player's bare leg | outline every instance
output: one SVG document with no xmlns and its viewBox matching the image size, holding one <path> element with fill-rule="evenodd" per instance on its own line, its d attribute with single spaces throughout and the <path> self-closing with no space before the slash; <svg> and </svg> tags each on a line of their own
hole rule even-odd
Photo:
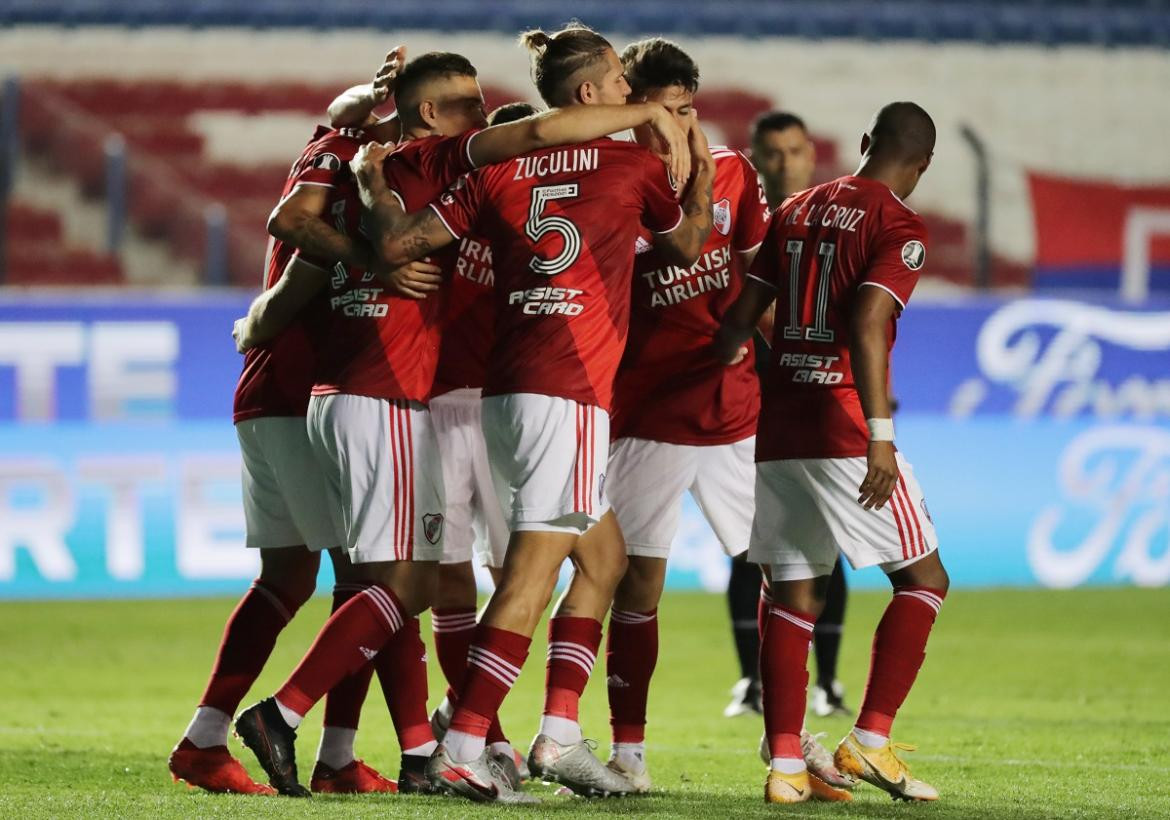
<svg viewBox="0 0 1170 820">
<path fill-rule="evenodd" d="M 357 671 L 381 652 L 399 630 L 409 625 L 412 618 L 427 608 L 434 593 L 436 562 L 397 561 L 368 563 L 355 566 L 357 577 L 366 586 L 330 617 L 301 663 L 277 693 L 241 713 L 235 722 L 236 731 L 257 756 L 278 791 L 291 796 L 308 796 L 309 792 L 298 783 L 295 756 L 295 731 L 310 708 L 341 680 Z"/>
<path fill-rule="evenodd" d="M 639 793 L 649 791 L 651 783 L 645 759 L 645 722 L 650 681 L 657 662 L 658 638 L 657 608 L 660 602 L 666 578 L 667 561 L 662 558 L 630 555 L 627 570 L 617 588 L 610 622 L 607 652 L 607 677 L 613 744 L 608 767 L 625 776 Z"/>
<path fill-rule="evenodd" d="M 173 778 L 209 791 L 260 794 L 274 794 L 272 787 L 253 781 L 244 768 L 227 750 L 227 737 L 232 715 L 267 661 L 279 633 L 314 591 L 320 556 L 302 545 L 260 550 L 261 571 L 227 621 L 210 679 L 191 722 L 168 762 Z"/>
<path fill-rule="evenodd" d="M 925 657 L 926 642 L 949 587 L 949 578 L 935 550 L 912 563 L 887 572 L 894 594 L 875 632 L 870 671 L 863 702 L 854 728 L 839 744 L 835 757 L 839 769 L 887 791 L 896 799 L 930 801 L 938 798 L 938 790 L 912 776 L 904 762 L 897 757 L 895 750 L 914 748 L 890 743 L 890 731 L 894 718 L 909 692 Z"/>
<path fill-rule="evenodd" d="M 430 722 L 435 740 L 442 742 L 448 728 L 467 669 L 467 656 L 475 633 L 478 593 L 474 569 L 471 561 L 440 565 L 438 587 L 432 613 L 435 646 L 440 665 L 448 682 L 447 694 L 431 715 Z M 502 730 L 497 715 L 489 727 L 486 740 L 490 754 L 500 767 L 512 788 L 518 788 L 527 775 L 524 761 Z"/>
<path fill-rule="evenodd" d="M 480 619 L 468 657 L 468 669 L 459 701 L 444 739 L 428 765 L 427 773 L 432 782 L 472 800 L 491 801 L 524 799 L 521 793 L 500 790 L 496 773 L 489 763 L 486 747 L 486 735 L 501 703 L 515 682 L 527 657 L 533 631 L 551 598 L 561 565 L 571 552 L 578 536 L 572 532 L 514 531 L 510 536 L 500 582 Z"/>
<path fill-rule="evenodd" d="M 579 794 L 605 795 L 632 791 L 631 784 L 621 775 L 604 767 L 583 737 L 578 715 L 579 700 L 591 673 L 600 644 L 603 620 L 612 604 L 614 592 L 626 568 L 626 546 L 614 512 L 609 511 L 575 543 L 570 555 L 573 565 L 573 575 L 550 620 L 545 702 L 540 728 L 529 752 L 529 767 L 535 773 L 563 783 Z"/>
<path fill-rule="evenodd" d="M 417 635 L 417 625 L 412 623 L 411 628 L 402 629 L 373 660 L 332 688 L 326 698 L 322 735 L 310 787 L 313 792 L 361 793 L 430 790 L 422 773 L 426 759 L 435 746 L 426 721 L 426 666 L 420 662 L 425 650 Z M 388 779 L 356 757 L 354 744 L 361 712 L 372 676 L 377 672 L 403 753 L 398 782 Z M 332 612 L 336 611 L 366 587 L 360 570 L 352 564 L 346 551 L 337 548 L 329 550 L 335 577 Z"/>
<path fill-rule="evenodd" d="M 816 799 L 835 801 L 852 800 L 846 788 L 852 781 L 840 777 L 826 751 L 803 729 L 808 680 L 807 661 L 813 626 L 823 607 L 829 574 L 810 578 L 774 581 L 770 584 L 771 605 L 762 641 L 761 658 L 766 745 L 769 773 L 765 788 L 765 801 L 784 803 Z"/>
</svg>

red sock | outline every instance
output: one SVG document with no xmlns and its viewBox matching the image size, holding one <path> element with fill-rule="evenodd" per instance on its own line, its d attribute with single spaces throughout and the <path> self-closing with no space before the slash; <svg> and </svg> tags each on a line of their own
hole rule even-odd
<svg viewBox="0 0 1170 820">
<path fill-rule="evenodd" d="M 256 679 L 270 655 L 279 634 L 294 615 L 300 604 L 281 595 L 277 588 L 260 580 L 255 580 L 238 604 L 227 621 L 210 677 L 199 705 L 212 707 L 230 715 L 234 714 L 244 696 Z"/>
<path fill-rule="evenodd" d="M 351 675 L 343 679 L 329 691 L 326 699 L 324 721 L 325 726 L 357 730 L 359 722 L 361 710 L 366 697 L 373 672 L 373 664 L 367 663 Z M 363 591 L 367 585 L 358 583 L 338 583 L 334 585 L 332 611 L 334 614 L 355 595 Z"/>
<path fill-rule="evenodd" d="M 472 608 L 445 608 L 432 610 L 432 625 L 435 645 L 440 667 L 448 683 L 447 697 L 452 703 L 456 702 L 467 668 L 467 654 L 476 631 L 476 610 Z"/>
<path fill-rule="evenodd" d="M 480 624 L 477 628 L 474 642 L 468 653 L 468 669 L 459 703 L 450 725 L 451 729 L 486 738 L 487 731 L 502 702 L 514 684 L 527 657 L 531 639 L 524 635 Z"/>
<path fill-rule="evenodd" d="M 373 661 L 396 732 L 401 750 L 412 749 L 434 740 L 427 710 L 428 687 L 425 646 L 421 640 L 418 618 L 412 618 L 386 645 Z"/>
<path fill-rule="evenodd" d="M 871 667 L 863 702 L 856 724 L 858 728 L 889 736 L 894 717 L 911 689 L 925 656 L 925 649 L 930 632 L 945 597 L 946 591 L 923 587 L 907 586 L 895 588 L 893 597 L 877 627 L 872 648 Z"/>
<path fill-rule="evenodd" d="M 563 616 L 551 618 L 549 622 L 545 704 L 543 714 L 577 721 L 579 701 L 593 669 L 601 641 L 602 627 L 600 622 L 591 618 Z"/>
<path fill-rule="evenodd" d="M 440 666 L 448 682 L 447 698 L 452 705 L 457 704 L 462 685 L 467 672 L 467 656 L 476 628 L 476 608 L 447 608 L 432 610 L 433 633 Z M 508 742 L 496 716 L 489 727 L 486 743 Z"/>
<path fill-rule="evenodd" d="M 766 732 L 773 757 L 801 758 L 800 734 L 803 726 L 808 680 L 807 660 L 815 619 L 813 615 L 773 604 L 761 647 L 761 674 Z"/>
<path fill-rule="evenodd" d="M 760 595 L 757 610 L 757 618 L 759 634 L 762 641 L 765 634 L 769 618 L 772 605 L 772 600 L 769 587 L 765 584 L 761 583 Z"/>
<path fill-rule="evenodd" d="M 375 583 L 354 596 L 329 618 L 306 655 L 290 677 L 275 695 L 281 703 L 298 714 L 304 715 L 338 682 L 360 669 L 382 649 L 404 622 L 403 608 L 391 589 Z"/>
<path fill-rule="evenodd" d="M 617 743 L 644 743 L 648 692 L 650 682 L 658 658 L 658 625 L 656 609 L 641 613 L 615 610 L 611 611 L 607 649 L 607 679 L 613 741 Z"/>
</svg>

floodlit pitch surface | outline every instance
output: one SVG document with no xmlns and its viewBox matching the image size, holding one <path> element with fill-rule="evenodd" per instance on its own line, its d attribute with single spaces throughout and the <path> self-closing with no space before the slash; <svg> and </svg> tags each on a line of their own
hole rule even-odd
<svg viewBox="0 0 1170 820">
<path fill-rule="evenodd" d="M 765 817 L 782 810 L 791 815 L 943 818 L 1170 817 L 1170 592 L 1164 589 L 1088 589 L 1073 591 L 957 591 L 948 599 L 932 639 L 924 670 L 895 728 L 895 740 L 916 743 L 920 751 L 909 756 L 914 772 L 938 787 L 943 797 L 934 806 L 894 804 L 878 790 L 861 784 L 853 804 L 767 807 L 762 803 L 763 768 L 755 754 L 763 721 L 753 716 L 727 720 L 720 715 L 735 675 L 724 603 L 717 595 L 669 594 L 662 607 L 662 649 L 651 702 L 648 753 L 656 788 L 653 796 L 596 802 L 555 796 L 542 784 L 527 788 L 548 798 L 543 806 L 507 810 L 438 798 L 320 797 L 305 801 L 203 794 L 172 783 L 164 764 L 201 691 L 231 600 L 0 603 L 0 817 L 385 817 L 486 817 L 498 814 L 567 817 L 613 813 L 649 817 Z M 850 705 L 856 705 L 863 685 L 871 633 L 888 596 L 866 592 L 851 598 L 841 667 Z M 537 640 L 517 688 L 504 706 L 504 726 L 516 743 L 526 745 L 536 727 L 544 663 L 544 640 Z M 328 601 L 319 597 L 297 615 L 248 701 L 272 691 L 300 656 L 327 611 Z M 376 684 L 366 705 L 357 752 L 388 776 L 396 776 L 398 751 Z M 585 731 L 609 746 L 602 661 L 582 703 Z M 303 781 L 312 770 L 321 707 L 308 717 L 298 746 Z M 834 743 L 850 726 L 846 718 L 809 721 Z M 254 759 L 233 741 L 232 750 L 258 775 Z M 444 691 L 432 677 L 432 702 Z"/>
</svg>

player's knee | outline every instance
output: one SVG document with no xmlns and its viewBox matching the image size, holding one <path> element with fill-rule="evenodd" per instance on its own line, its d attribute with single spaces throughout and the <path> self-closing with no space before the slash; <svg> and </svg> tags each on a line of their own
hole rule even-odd
<svg viewBox="0 0 1170 820">
<path fill-rule="evenodd" d="M 295 553 L 290 550 L 287 554 L 276 556 L 262 556 L 262 565 L 258 579 L 276 591 L 287 606 L 299 608 L 311 597 L 315 590 L 319 564 L 318 555 L 303 550 Z"/>
<path fill-rule="evenodd" d="M 477 602 L 477 590 L 474 571 L 470 561 L 457 564 L 439 565 L 438 582 L 433 604 L 437 608 L 460 608 L 475 607 Z"/>
</svg>

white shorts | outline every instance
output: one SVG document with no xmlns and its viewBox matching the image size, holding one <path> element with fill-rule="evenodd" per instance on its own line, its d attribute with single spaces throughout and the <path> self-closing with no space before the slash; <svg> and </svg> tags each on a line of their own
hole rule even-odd
<svg viewBox="0 0 1170 820">
<path fill-rule="evenodd" d="M 938 548 L 937 535 L 911 465 L 898 452 L 897 461 L 901 475 L 891 500 L 881 509 L 866 510 L 857 502 L 858 488 L 867 474 L 867 458 L 798 459 L 763 462 L 757 465 L 756 510 L 748 558 L 753 562 L 771 566 L 773 581 L 806 579 L 830 574 L 840 551 L 855 569 L 879 564 L 888 573 L 912 564 Z"/>
<path fill-rule="evenodd" d="M 247 547 L 265 549 L 304 545 L 314 551 L 340 546 L 341 540 L 335 528 L 325 491 L 325 479 L 312 453 L 303 417 L 263 417 L 241 421 L 235 425 L 242 455 L 242 481 Z"/>
<path fill-rule="evenodd" d="M 308 433 L 313 452 L 325 475 L 326 492 L 335 516 L 335 525 L 354 563 L 401 561 L 438 561 L 442 555 L 444 520 L 443 486 L 437 444 L 428 411 L 422 404 L 343 394 L 311 397 L 308 414 Z"/>
<path fill-rule="evenodd" d="M 470 561 L 474 552 L 484 566 L 502 568 L 509 535 L 504 513 L 493 484 L 482 427 L 480 390 L 468 388 L 449 392 L 430 400 L 429 408 L 439 447 L 446 504 L 446 519 L 442 563 L 449 564 Z"/>
<path fill-rule="evenodd" d="M 509 515 L 510 530 L 583 533 L 599 521 L 610 508 L 605 491 L 609 438 L 609 416 L 602 408 L 548 395 L 522 393 L 486 397 L 482 402 L 484 437 L 498 496 Z"/>
<path fill-rule="evenodd" d="M 614 443 L 610 458 L 608 488 L 616 515 L 626 540 L 628 555 L 667 559 L 679 525 L 683 493 L 689 490 L 728 556 L 736 556 L 747 550 L 752 528 L 755 486 L 755 437 L 732 443 L 704 446 L 681 445 L 634 438 L 623 438 Z"/>
</svg>

